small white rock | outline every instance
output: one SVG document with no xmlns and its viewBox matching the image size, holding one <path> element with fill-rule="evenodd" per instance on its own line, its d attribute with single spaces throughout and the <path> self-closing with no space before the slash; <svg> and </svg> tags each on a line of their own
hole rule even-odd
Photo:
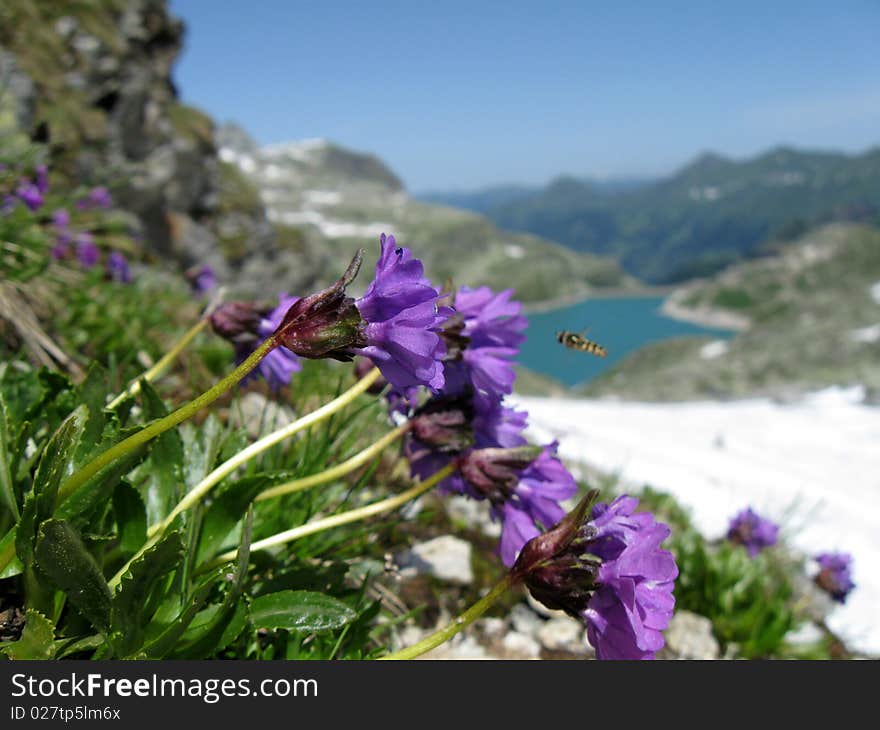
<svg viewBox="0 0 880 730">
<path fill-rule="evenodd" d="M 465 585 L 472 583 L 474 578 L 471 566 L 471 557 L 472 549 L 470 543 L 450 535 L 444 535 L 416 545 L 397 556 L 396 562 L 401 568 L 400 574 L 404 577 L 410 577 L 418 575 L 429 575 L 444 581 Z"/>
<path fill-rule="evenodd" d="M 584 627 L 580 622 L 568 616 L 553 618 L 545 622 L 537 631 L 537 638 L 546 649 L 566 651 L 574 653 L 584 653 L 585 649 Z"/>
<path fill-rule="evenodd" d="M 534 659 L 540 657 L 540 644 L 533 638 L 524 634 L 515 631 L 511 631 L 505 636 L 502 642 L 503 647 L 506 654 L 509 658 L 524 659 Z"/>
</svg>

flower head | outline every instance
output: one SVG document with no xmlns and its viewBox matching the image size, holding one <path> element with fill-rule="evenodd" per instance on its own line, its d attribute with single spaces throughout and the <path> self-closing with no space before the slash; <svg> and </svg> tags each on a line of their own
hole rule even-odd
<svg viewBox="0 0 880 730">
<path fill-rule="evenodd" d="M 71 219 L 69 211 L 64 208 L 59 208 L 54 211 L 51 217 L 53 226 L 59 230 L 64 230 L 69 226 Z"/>
<path fill-rule="evenodd" d="M 83 198 L 77 201 L 77 207 L 82 210 L 86 210 L 98 208 L 105 209 L 112 207 L 112 199 L 107 187 L 99 186 L 94 188 Z"/>
<path fill-rule="evenodd" d="M 42 206 L 44 201 L 42 192 L 37 184 L 28 180 L 21 180 L 21 181 L 15 192 L 16 196 L 32 211 L 36 211 Z"/>
<path fill-rule="evenodd" d="M 438 293 L 423 276 L 422 263 L 412 257 L 408 249 L 395 247 L 394 237 L 381 237 L 381 251 L 374 279 L 358 301 L 346 295 L 346 288 L 359 272 L 363 254 L 359 252 L 341 278 L 327 289 L 300 300 L 290 308 L 275 334 L 277 340 L 299 355 L 311 358 L 331 358 L 348 361 L 358 354 L 370 358 L 394 388 L 402 391 L 421 385 L 437 389 L 443 385 L 442 345 L 437 331 L 444 317 L 437 307 Z"/>
<path fill-rule="evenodd" d="M 746 508 L 733 517 L 730 523 L 727 535 L 728 540 L 744 546 L 751 557 L 755 557 L 762 549 L 775 545 L 778 539 L 779 528 L 777 524 L 761 517 L 750 508 Z"/>
<path fill-rule="evenodd" d="M 822 553 L 815 557 L 820 569 L 814 578 L 814 582 L 831 596 L 836 602 L 845 603 L 848 594 L 856 587 L 851 575 L 852 561 L 852 556 L 846 553 Z"/>
<path fill-rule="evenodd" d="M 217 282 L 212 266 L 206 265 L 195 266 L 188 269 L 185 273 L 185 275 L 193 291 L 198 294 L 205 294 L 216 286 Z"/>
<path fill-rule="evenodd" d="M 49 188 L 48 172 L 48 168 L 44 163 L 35 167 L 35 184 L 40 193 L 43 194 L 47 193 Z"/>
<path fill-rule="evenodd" d="M 77 236 L 77 246 L 76 251 L 77 257 L 82 267 L 87 269 L 91 269 L 98 263 L 100 256 L 100 252 L 94 241 L 92 235 L 88 233 L 82 233 Z"/>
<path fill-rule="evenodd" d="M 443 332 L 448 352 L 446 367 L 447 391 L 455 391 L 471 386 L 479 393 L 495 397 L 511 394 L 516 376 L 511 359 L 518 355 L 519 346 L 525 338 L 523 331 L 528 324 L 527 319 L 520 314 L 522 306 L 520 302 L 512 301 L 513 289 L 495 293 L 487 286 L 474 289 L 463 287 L 454 295 L 455 316 L 450 318 Z"/>
<path fill-rule="evenodd" d="M 128 263 L 124 255 L 120 252 L 116 251 L 112 251 L 108 256 L 107 265 L 107 272 L 112 280 L 121 283 L 129 283 L 131 280 L 131 276 Z"/>
<path fill-rule="evenodd" d="M 609 504 L 595 504 L 589 521 L 584 519 L 595 492 L 589 495 L 553 529 L 532 539 L 522 550 L 513 568 L 514 575 L 522 579 L 534 597 L 548 607 L 562 610 L 586 623 L 588 639 L 601 659 L 652 659 L 664 643 L 662 632 L 668 625 L 674 609 L 673 587 L 678 570 L 671 552 L 659 548 L 670 532 L 666 525 L 656 522 L 651 513 L 635 513 L 637 499 L 622 495 Z"/>
<path fill-rule="evenodd" d="M 269 310 L 259 308 L 252 304 L 244 302 L 227 302 L 217 308 L 210 316 L 209 320 L 215 332 L 235 345 L 235 360 L 240 364 L 268 337 L 273 334 L 289 309 L 300 299 L 281 293 L 278 306 Z M 300 371 L 302 366 L 297 356 L 284 346 L 277 346 L 264 357 L 253 371 L 242 382 L 246 382 L 257 375 L 262 375 L 273 391 L 289 385 L 294 372 Z"/>
<path fill-rule="evenodd" d="M 368 345 L 359 349 L 359 353 L 370 358 L 389 382 L 399 389 L 422 385 L 437 390 L 445 384 L 441 359 L 444 350 L 438 331 L 449 313 L 438 309 L 439 292 L 424 275 L 421 261 L 413 257 L 408 248 L 396 246 L 394 236 L 380 236 L 380 256 L 376 266 L 375 276 L 364 294 L 354 303 L 365 323 L 364 330 Z"/>
</svg>

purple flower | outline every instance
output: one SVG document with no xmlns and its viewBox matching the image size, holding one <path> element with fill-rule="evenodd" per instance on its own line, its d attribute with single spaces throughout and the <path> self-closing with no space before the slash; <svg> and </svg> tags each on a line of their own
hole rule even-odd
<svg viewBox="0 0 880 730">
<path fill-rule="evenodd" d="M 364 252 L 358 252 L 342 277 L 326 289 L 299 300 L 291 307 L 275 334 L 276 339 L 298 355 L 311 358 L 332 358 L 347 361 L 358 355 L 370 358 L 393 387 L 402 392 L 421 385 L 437 389 L 443 385 L 442 344 L 438 331 L 446 315 L 437 306 L 438 293 L 423 276 L 422 264 L 405 248 L 396 248 L 393 237 L 382 235 L 381 251 L 375 277 L 362 298 L 356 300 L 346 295 L 345 290 L 358 273 Z"/>
<path fill-rule="evenodd" d="M 68 256 L 69 252 L 69 241 L 57 243 L 51 250 L 50 253 L 53 259 L 58 260 L 62 260 Z"/>
<path fill-rule="evenodd" d="M 779 526 L 772 521 L 762 518 L 750 508 L 741 511 L 731 520 L 727 535 L 728 540 L 744 546 L 751 557 L 755 557 L 762 549 L 775 545 L 778 539 Z"/>
<path fill-rule="evenodd" d="M 820 569 L 814 578 L 814 582 L 831 596 L 837 602 L 844 603 L 849 593 L 856 587 L 851 575 L 852 556 L 846 553 L 822 553 L 815 557 Z"/>
<path fill-rule="evenodd" d="M 518 353 L 520 344 L 525 338 L 523 331 L 527 326 L 528 320 L 520 314 L 522 304 L 511 300 L 514 290 L 506 290 L 496 294 L 489 287 L 484 286 L 476 289 L 462 287 L 454 297 L 455 315 L 444 330 L 448 352 L 446 368 L 447 390 L 454 391 L 470 385 L 478 392 L 498 397 L 511 393 L 516 376 L 512 360 Z"/>
<path fill-rule="evenodd" d="M 112 207 L 112 199 L 107 188 L 102 186 L 94 187 L 84 198 L 77 200 L 77 207 L 82 210 L 86 210 L 98 208 L 105 209 Z"/>
<path fill-rule="evenodd" d="M 98 262 L 100 255 L 99 249 L 94 242 L 93 237 L 88 233 L 82 233 L 77 236 L 77 247 L 76 249 L 77 257 L 82 267 L 89 269 L 93 268 Z"/>
<path fill-rule="evenodd" d="M 59 208 L 54 211 L 51 217 L 53 226 L 57 229 L 61 230 L 65 229 L 69 226 L 71 219 L 69 211 L 64 208 Z"/>
<path fill-rule="evenodd" d="M 27 180 L 22 180 L 16 190 L 16 195 L 31 211 L 35 211 L 43 205 L 43 196 L 37 184 Z"/>
<path fill-rule="evenodd" d="M 41 194 L 45 194 L 49 190 L 48 169 L 46 165 L 43 164 L 36 167 L 35 172 L 35 184 Z"/>
<path fill-rule="evenodd" d="M 536 523 L 546 530 L 556 525 L 565 516 L 565 511 L 559 503 L 571 497 L 577 492 L 577 485 L 573 477 L 556 456 L 558 444 L 554 442 L 543 448 L 540 454 L 522 473 L 510 499 L 500 509 L 493 505 L 492 513 L 502 521 L 502 532 L 500 546 L 501 557 L 505 565 L 512 566 L 525 543 L 540 533 Z"/>
<path fill-rule="evenodd" d="M 121 283 L 129 283 L 131 279 L 128 263 L 124 255 L 120 252 L 116 251 L 112 251 L 109 255 L 107 262 L 107 270 L 109 275 L 112 280 Z"/>
<path fill-rule="evenodd" d="M 522 579 L 534 597 L 548 607 L 562 610 L 586 623 L 588 639 L 600 659 L 652 659 L 665 642 L 662 633 L 668 625 L 674 610 L 673 586 L 678 570 L 671 552 L 659 548 L 671 531 L 666 525 L 656 522 L 651 513 L 634 513 L 639 501 L 623 494 L 610 504 L 595 504 L 590 521 L 584 520 L 590 501 L 596 496 L 594 491 L 554 528 L 527 543 L 513 567 L 514 575 Z"/>
<path fill-rule="evenodd" d="M 238 364 L 242 363 L 268 336 L 272 335 L 290 308 L 300 298 L 281 293 L 278 306 L 272 309 L 260 309 L 251 304 L 243 302 L 228 302 L 217 308 L 210 316 L 211 326 L 217 334 L 232 342 L 235 348 L 235 359 Z M 264 377 L 272 390 L 277 390 L 290 384 L 293 373 L 302 369 L 298 357 L 284 346 L 277 346 L 266 355 L 257 366 L 241 383 L 245 383 L 260 374 Z"/>
<path fill-rule="evenodd" d="M 195 277 L 194 282 L 194 287 L 196 291 L 203 294 L 208 292 L 216 286 L 216 277 L 212 268 L 207 265 L 203 265 Z"/>
<path fill-rule="evenodd" d="M 409 248 L 396 247 L 394 236 L 380 236 L 380 256 L 376 266 L 375 276 L 364 295 L 354 303 L 365 323 L 363 330 L 369 345 L 358 349 L 359 354 L 370 358 L 388 381 L 401 390 L 423 384 L 437 391 L 444 382 L 442 361 L 443 347 L 439 333 L 440 327 L 448 315 L 438 309 L 439 292 L 423 274 L 423 266 L 420 260 L 413 258 Z"/>
</svg>

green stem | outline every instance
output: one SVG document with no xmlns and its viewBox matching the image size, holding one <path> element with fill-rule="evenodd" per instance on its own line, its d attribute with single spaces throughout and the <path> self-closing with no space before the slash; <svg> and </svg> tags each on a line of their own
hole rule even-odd
<svg viewBox="0 0 880 730">
<path fill-rule="evenodd" d="M 411 646 L 393 653 L 380 657 L 381 660 L 405 660 L 415 658 L 446 642 L 486 612 L 504 593 L 517 583 L 517 579 L 509 572 L 487 594 L 454 620 L 447 626 L 439 630 Z"/>
<path fill-rule="evenodd" d="M 375 368 L 353 386 L 333 400 L 305 416 L 255 442 L 219 466 L 188 492 L 184 497 L 162 521 L 151 526 L 147 533 L 150 537 L 167 529 L 178 515 L 200 501 L 214 486 L 240 466 L 264 451 L 278 443 L 326 418 L 345 407 L 371 386 L 380 375 L 380 371 Z"/>
<path fill-rule="evenodd" d="M 255 498 L 257 502 L 290 494 L 333 481 L 355 470 L 380 454 L 385 448 L 403 435 L 410 427 L 410 422 L 405 422 L 357 454 L 336 466 L 324 470 L 318 473 L 281 484 L 268 489 L 262 492 Z"/>
<path fill-rule="evenodd" d="M 129 384 L 129 386 L 106 406 L 109 409 L 113 409 L 128 396 L 133 396 L 140 392 L 141 387 L 140 383 L 141 379 L 151 382 L 164 375 L 176 358 L 198 333 L 202 331 L 208 324 L 208 318 L 200 320 L 178 340 L 166 354 L 136 380 Z"/>
<path fill-rule="evenodd" d="M 80 487 L 105 467 L 125 454 L 189 418 L 200 410 L 213 402 L 236 384 L 256 366 L 278 343 L 271 337 L 265 340 L 241 365 L 200 396 L 168 415 L 155 421 L 144 428 L 106 450 L 72 475 L 60 486 L 56 501 L 56 507 L 62 503 Z"/>
<path fill-rule="evenodd" d="M 436 472 L 424 481 L 397 495 L 365 506 L 314 521 L 255 542 L 250 547 L 251 553 L 288 543 L 306 536 L 393 510 L 426 492 L 455 471 L 456 467 L 453 463 Z M 237 555 L 237 550 L 233 550 L 219 556 L 209 564 L 200 568 L 200 573 L 235 559 Z"/>
</svg>

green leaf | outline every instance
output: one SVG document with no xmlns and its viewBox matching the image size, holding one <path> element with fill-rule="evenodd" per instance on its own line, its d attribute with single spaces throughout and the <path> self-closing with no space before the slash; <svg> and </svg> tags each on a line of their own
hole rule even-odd
<svg viewBox="0 0 880 730">
<path fill-rule="evenodd" d="M 219 494 L 209 506 L 203 517 L 196 562 L 197 565 L 212 558 L 227 542 L 236 525 L 241 521 L 254 498 L 269 485 L 270 478 L 265 475 L 255 475 L 244 478 L 232 483 Z"/>
<path fill-rule="evenodd" d="M 148 450 L 148 445 L 142 445 L 127 453 L 104 468 L 83 484 L 60 505 L 56 512 L 57 516 L 71 521 L 79 527 L 84 529 L 96 512 L 106 510 L 108 502 L 124 476 L 130 472 L 144 457 Z"/>
<path fill-rule="evenodd" d="M 47 617 L 35 610 L 27 609 L 25 627 L 19 640 L 10 645 L 7 651 L 8 656 L 15 660 L 47 660 L 53 658 L 54 652 L 54 625 Z"/>
<path fill-rule="evenodd" d="M 39 524 L 54 513 L 56 497 L 60 483 L 68 473 L 68 467 L 80 435 L 88 417 L 88 409 L 82 404 L 67 418 L 53 435 L 43 452 L 34 479 L 33 488 L 26 497 L 17 531 L 16 544 L 16 552 L 25 568 L 30 568 L 34 559 L 34 544 Z"/>
<path fill-rule="evenodd" d="M 308 591 L 286 590 L 252 599 L 250 615 L 255 628 L 284 629 L 300 632 L 318 632 L 342 628 L 356 618 L 356 612 L 344 603 L 326 594 Z"/>
<path fill-rule="evenodd" d="M 186 428 L 181 430 L 184 440 L 187 456 L 184 475 L 187 487 L 191 488 L 201 481 L 213 468 L 223 441 L 223 426 L 212 412 L 198 428 L 193 427 L 188 423 Z"/>
<path fill-rule="evenodd" d="M 0 580 L 20 574 L 23 570 L 23 566 L 21 562 L 15 554 L 15 547 L 17 527 L 13 526 L 3 537 L 0 541 L 0 564 L 6 560 L 10 560 L 0 572 Z"/>
<path fill-rule="evenodd" d="M 114 490 L 112 496 L 113 509 L 117 526 L 119 549 L 125 557 L 131 557 L 147 542 L 147 520 L 145 506 L 139 492 L 130 484 L 123 479 Z"/>
<path fill-rule="evenodd" d="M 246 514 L 235 567 L 233 574 L 224 573 L 224 579 L 230 584 L 223 602 L 219 607 L 213 606 L 201 613 L 207 614 L 198 628 L 192 625 L 173 656 L 180 658 L 204 658 L 212 655 L 226 646 L 239 634 L 247 618 L 247 604 L 240 599 L 248 568 L 253 519 L 253 508 L 249 507 Z"/>
<path fill-rule="evenodd" d="M 134 562 L 122 578 L 117 592 L 112 600 L 110 617 L 111 633 L 113 646 L 121 656 L 127 656 L 142 645 L 145 625 L 142 616 L 149 596 L 158 579 L 176 569 L 183 554 L 183 546 L 179 533 L 171 532 Z"/>
<path fill-rule="evenodd" d="M 184 491 L 183 472 L 184 454 L 183 443 L 177 429 L 169 429 L 156 438 L 151 446 L 149 459 L 146 466 L 148 477 L 144 493 L 148 516 L 151 524 L 156 522 L 169 512 L 182 498 Z M 151 420 L 164 417 L 169 412 L 149 381 L 140 380 L 143 407 L 146 418 Z"/>
<path fill-rule="evenodd" d="M 86 378 L 77 389 L 78 400 L 87 406 L 89 415 L 88 419 L 85 425 L 78 457 L 83 460 L 92 452 L 97 450 L 103 439 L 105 421 L 104 408 L 107 389 L 105 370 L 98 364 L 94 362 L 89 368 Z"/>
<path fill-rule="evenodd" d="M 35 552 L 37 567 L 53 581 L 55 585 L 67 594 L 70 601 L 87 620 L 100 632 L 107 634 L 110 623 L 111 592 L 97 563 L 85 547 L 75 529 L 66 520 L 48 519 L 40 527 Z"/>
<path fill-rule="evenodd" d="M 175 648 L 180 638 L 185 632 L 217 584 L 225 579 L 225 569 L 221 568 L 211 572 L 195 589 L 189 598 L 186 606 L 174 620 L 156 636 L 146 643 L 142 650 L 137 654 L 137 658 L 163 658 Z"/>
<path fill-rule="evenodd" d="M 9 509 L 17 521 L 20 516 L 19 506 L 16 498 L 13 481 L 12 456 L 12 430 L 9 416 L 5 401 L 0 392 L 0 499 Z"/>
</svg>

